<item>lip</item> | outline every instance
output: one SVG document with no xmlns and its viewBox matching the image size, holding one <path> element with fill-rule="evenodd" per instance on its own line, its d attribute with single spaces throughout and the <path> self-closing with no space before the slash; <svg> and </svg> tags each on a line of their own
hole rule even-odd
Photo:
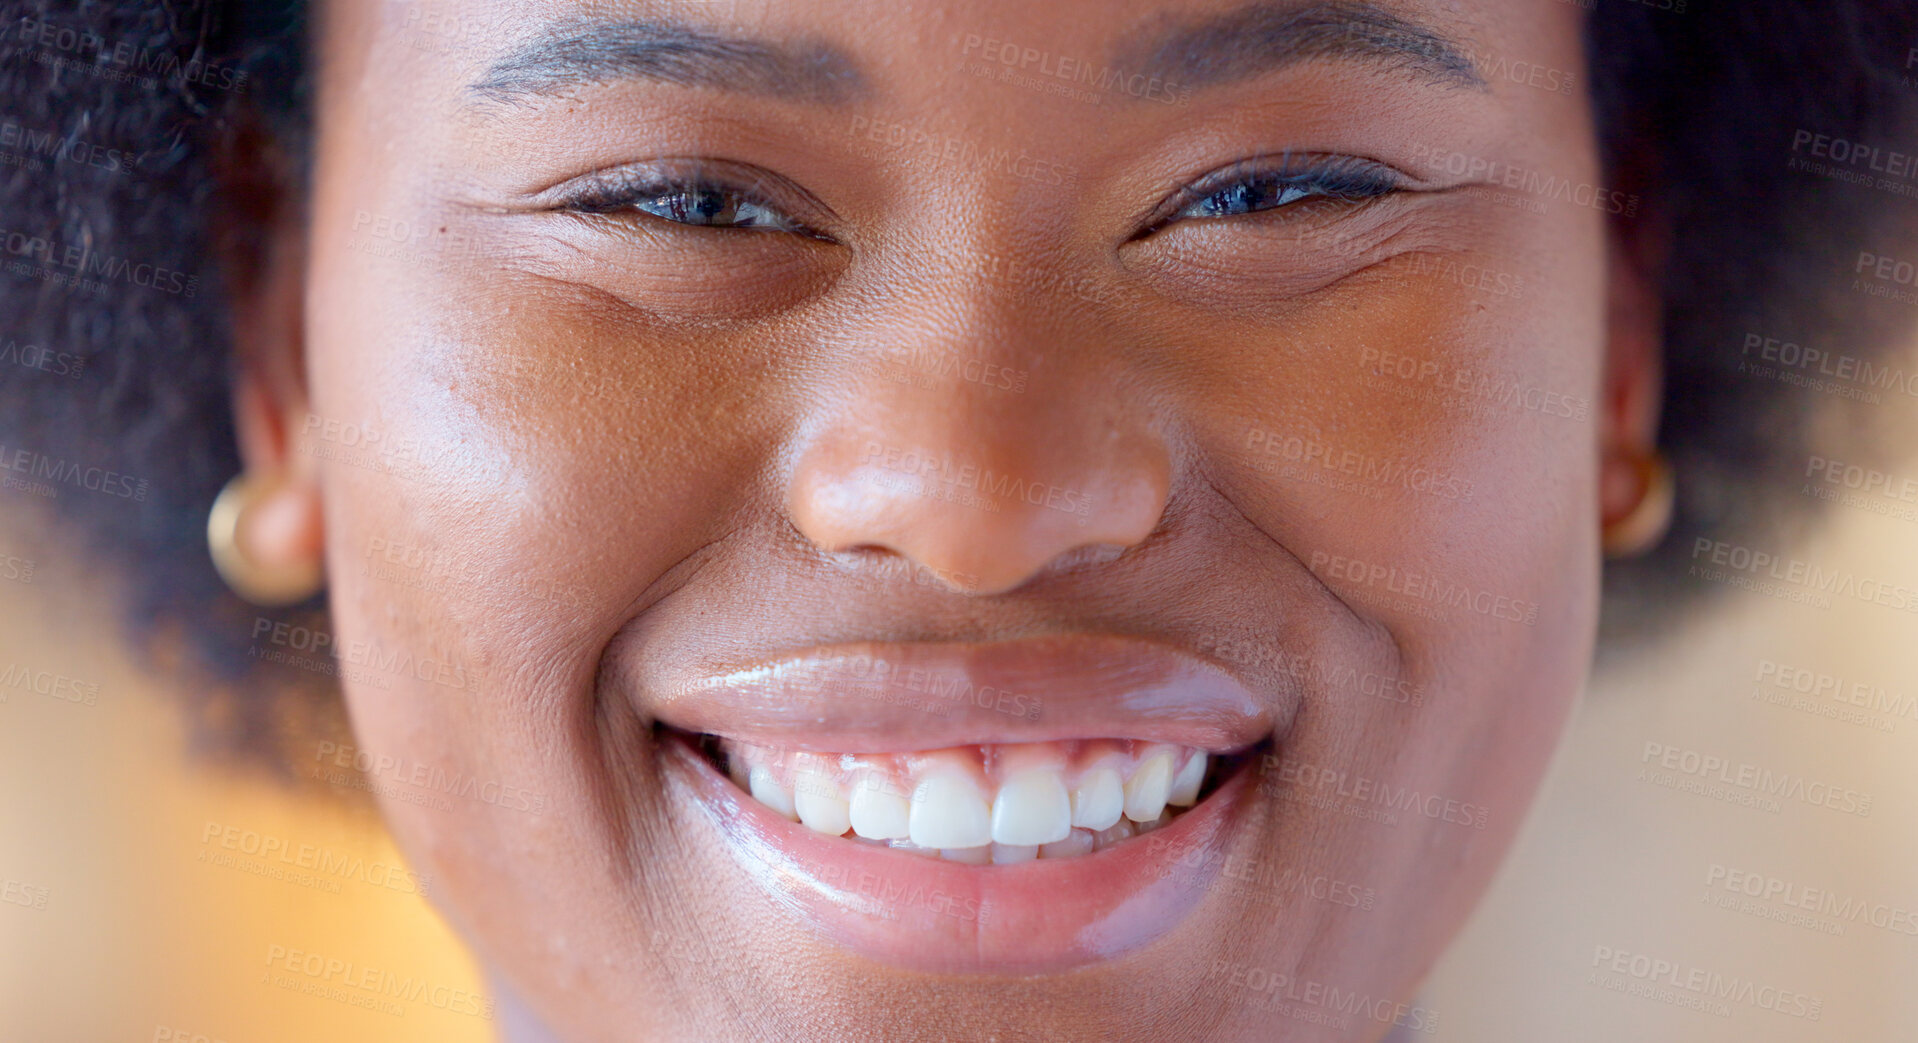
<svg viewBox="0 0 1918 1043">
<path fill-rule="evenodd" d="M 666 732 L 660 754 L 670 799 L 698 808 L 740 868 L 770 897 L 831 943 L 879 963 L 907 970 L 944 974 L 1021 975 L 1056 973 L 1122 956 L 1160 938 L 1190 917 L 1211 891 L 1229 843 L 1239 839 L 1253 771 L 1241 769 L 1192 809 L 1150 833 L 1084 856 L 1003 865 L 971 866 L 825 836 L 783 819 L 739 790 L 692 747 L 686 736 Z"/>
<path fill-rule="evenodd" d="M 1296 689 L 1258 693 L 1210 660 L 1162 644 L 1117 636 L 1059 636 L 996 642 L 851 643 L 813 647 L 800 654 L 730 666 L 718 672 L 656 678 L 650 715 L 681 731 L 722 736 L 765 746 L 852 753 L 908 752 L 977 744 L 1108 738 L 1165 742 L 1217 752 L 1236 751 L 1289 728 L 1300 703 Z"/>
</svg>

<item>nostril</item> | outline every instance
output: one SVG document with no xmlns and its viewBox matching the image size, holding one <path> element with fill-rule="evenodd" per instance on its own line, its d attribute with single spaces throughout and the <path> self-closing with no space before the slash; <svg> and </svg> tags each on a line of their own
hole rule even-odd
<svg viewBox="0 0 1918 1043">
<path fill-rule="evenodd" d="M 1092 543 L 1073 549 L 1055 558 L 1051 564 L 1053 569 L 1063 571 L 1106 564 L 1119 559 L 1128 551 L 1128 547 L 1112 543 Z"/>
<path fill-rule="evenodd" d="M 841 568 L 881 580 L 906 582 L 918 585 L 942 588 L 960 593 L 971 594 L 980 592 L 979 577 L 972 573 L 939 568 L 908 556 L 888 545 L 868 542 L 837 549 L 823 549 L 823 556 Z"/>
</svg>

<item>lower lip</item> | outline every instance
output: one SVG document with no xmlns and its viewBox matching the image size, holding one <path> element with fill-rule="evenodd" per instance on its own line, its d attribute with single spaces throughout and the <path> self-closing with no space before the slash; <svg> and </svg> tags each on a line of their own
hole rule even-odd
<svg viewBox="0 0 1918 1043">
<path fill-rule="evenodd" d="M 1206 799 L 1159 829 L 1088 855 L 1007 865 L 972 866 L 826 836 L 784 819 L 746 795 L 679 736 L 661 743 L 667 776 L 703 809 L 739 865 L 774 899 L 835 944 L 876 961 L 904 969 L 936 973 L 1009 974 L 1053 973 L 1119 957 L 1152 943 L 1192 915 L 1214 884 L 1250 784 L 1243 766 Z"/>
</svg>

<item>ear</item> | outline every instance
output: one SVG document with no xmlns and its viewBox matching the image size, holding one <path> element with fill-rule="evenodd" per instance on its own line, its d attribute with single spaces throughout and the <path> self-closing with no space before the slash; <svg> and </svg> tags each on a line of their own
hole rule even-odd
<svg viewBox="0 0 1918 1043">
<path fill-rule="evenodd" d="M 1614 223 L 1608 236 L 1606 355 L 1601 404 L 1597 412 L 1600 459 L 1599 501 L 1602 525 L 1609 530 L 1638 511 L 1648 495 L 1655 495 L 1645 464 L 1656 455 L 1658 424 L 1663 398 L 1664 307 L 1657 274 L 1663 271 L 1669 231 L 1661 219 L 1643 212 L 1629 224 Z"/>
<path fill-rule="evenodd" d="M 316 460 L 295 445 L 309 408 L 304 362 L 304 288 L 307 252 L 304 208 L 290 163 L 260 120 L 244 115 L 237 117 L 213 164 L 219 202 L 211 238 L 225 275 L 233 343 L 233 411 L 242 470 L 254 492 L 240 516 L 236 536 L 241 552 L 261 569 L 281 573 L 318 568 L 323 555 L 323 527 Z"/>
</svg>

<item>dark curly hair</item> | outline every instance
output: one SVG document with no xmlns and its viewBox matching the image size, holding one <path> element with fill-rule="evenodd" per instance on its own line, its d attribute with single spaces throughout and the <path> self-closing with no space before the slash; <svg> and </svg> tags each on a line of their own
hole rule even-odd
<svg viewBox="0 0 1918 1043">
<path fill-rule="evenodd" d="M 203 551 L 204 516 L 217 490 L 239 467 L 231 418 L 226 283 L 209 258 L 257 256 L 264 217 L 250 198 L 220 198 L 213 159 L 240 146 L 273 155 L 284 199 L 304 199 L 310 98 L 305 4 L 281 2 L 0 3 L 0 201 L 0 442 L 6 456 L 62 483 L 50 506 L 79 529 L 91 555 L 118 563 L 135 644 L 185 679 L 199 748 L 255 755 L 282 768 L 291 742 L 340 723 L 332 682 L 262 665 L 247 654 L 259 620 L 321 620 L 321 603 L 271 613 L 244 604 L 225 590 Z M 1889 147 L 1918 140 L 1908 56 L 1918 44 L 1918 12 L 1911 3 L 1850 0 L 1586 0 L 1588 61 L 1607 179 L 1646 202 L 1627 234 L 1662 226 L 1670 239 L 1657 280 L 1664 303 L 1665 398 L 1660 439 L 1680 476 L 1674 528 L 1649 556 L 1607 565 L 1607 642 L 1657 631 L 1677 604 L 1701 591 L 1681 578 L 1693 537 L 1783 541 L 1805 527 L 1809 498 L 1790 494 L 1809 452 L 1864 454 L 1867 438 L 1842 448 L 1814 441 L 1827 408 L 1859 405 L 1737 370 L 1749 337 L 1774 338 L 1878 362 L 1911 324 L 1912 311 L 1852 291 L 1858 253 L 1893 253 L 1910 238 L 1912 204 L 1892 192 L 1798 168 L 1794 143 L 1802 133 Z"/>
</svg>

